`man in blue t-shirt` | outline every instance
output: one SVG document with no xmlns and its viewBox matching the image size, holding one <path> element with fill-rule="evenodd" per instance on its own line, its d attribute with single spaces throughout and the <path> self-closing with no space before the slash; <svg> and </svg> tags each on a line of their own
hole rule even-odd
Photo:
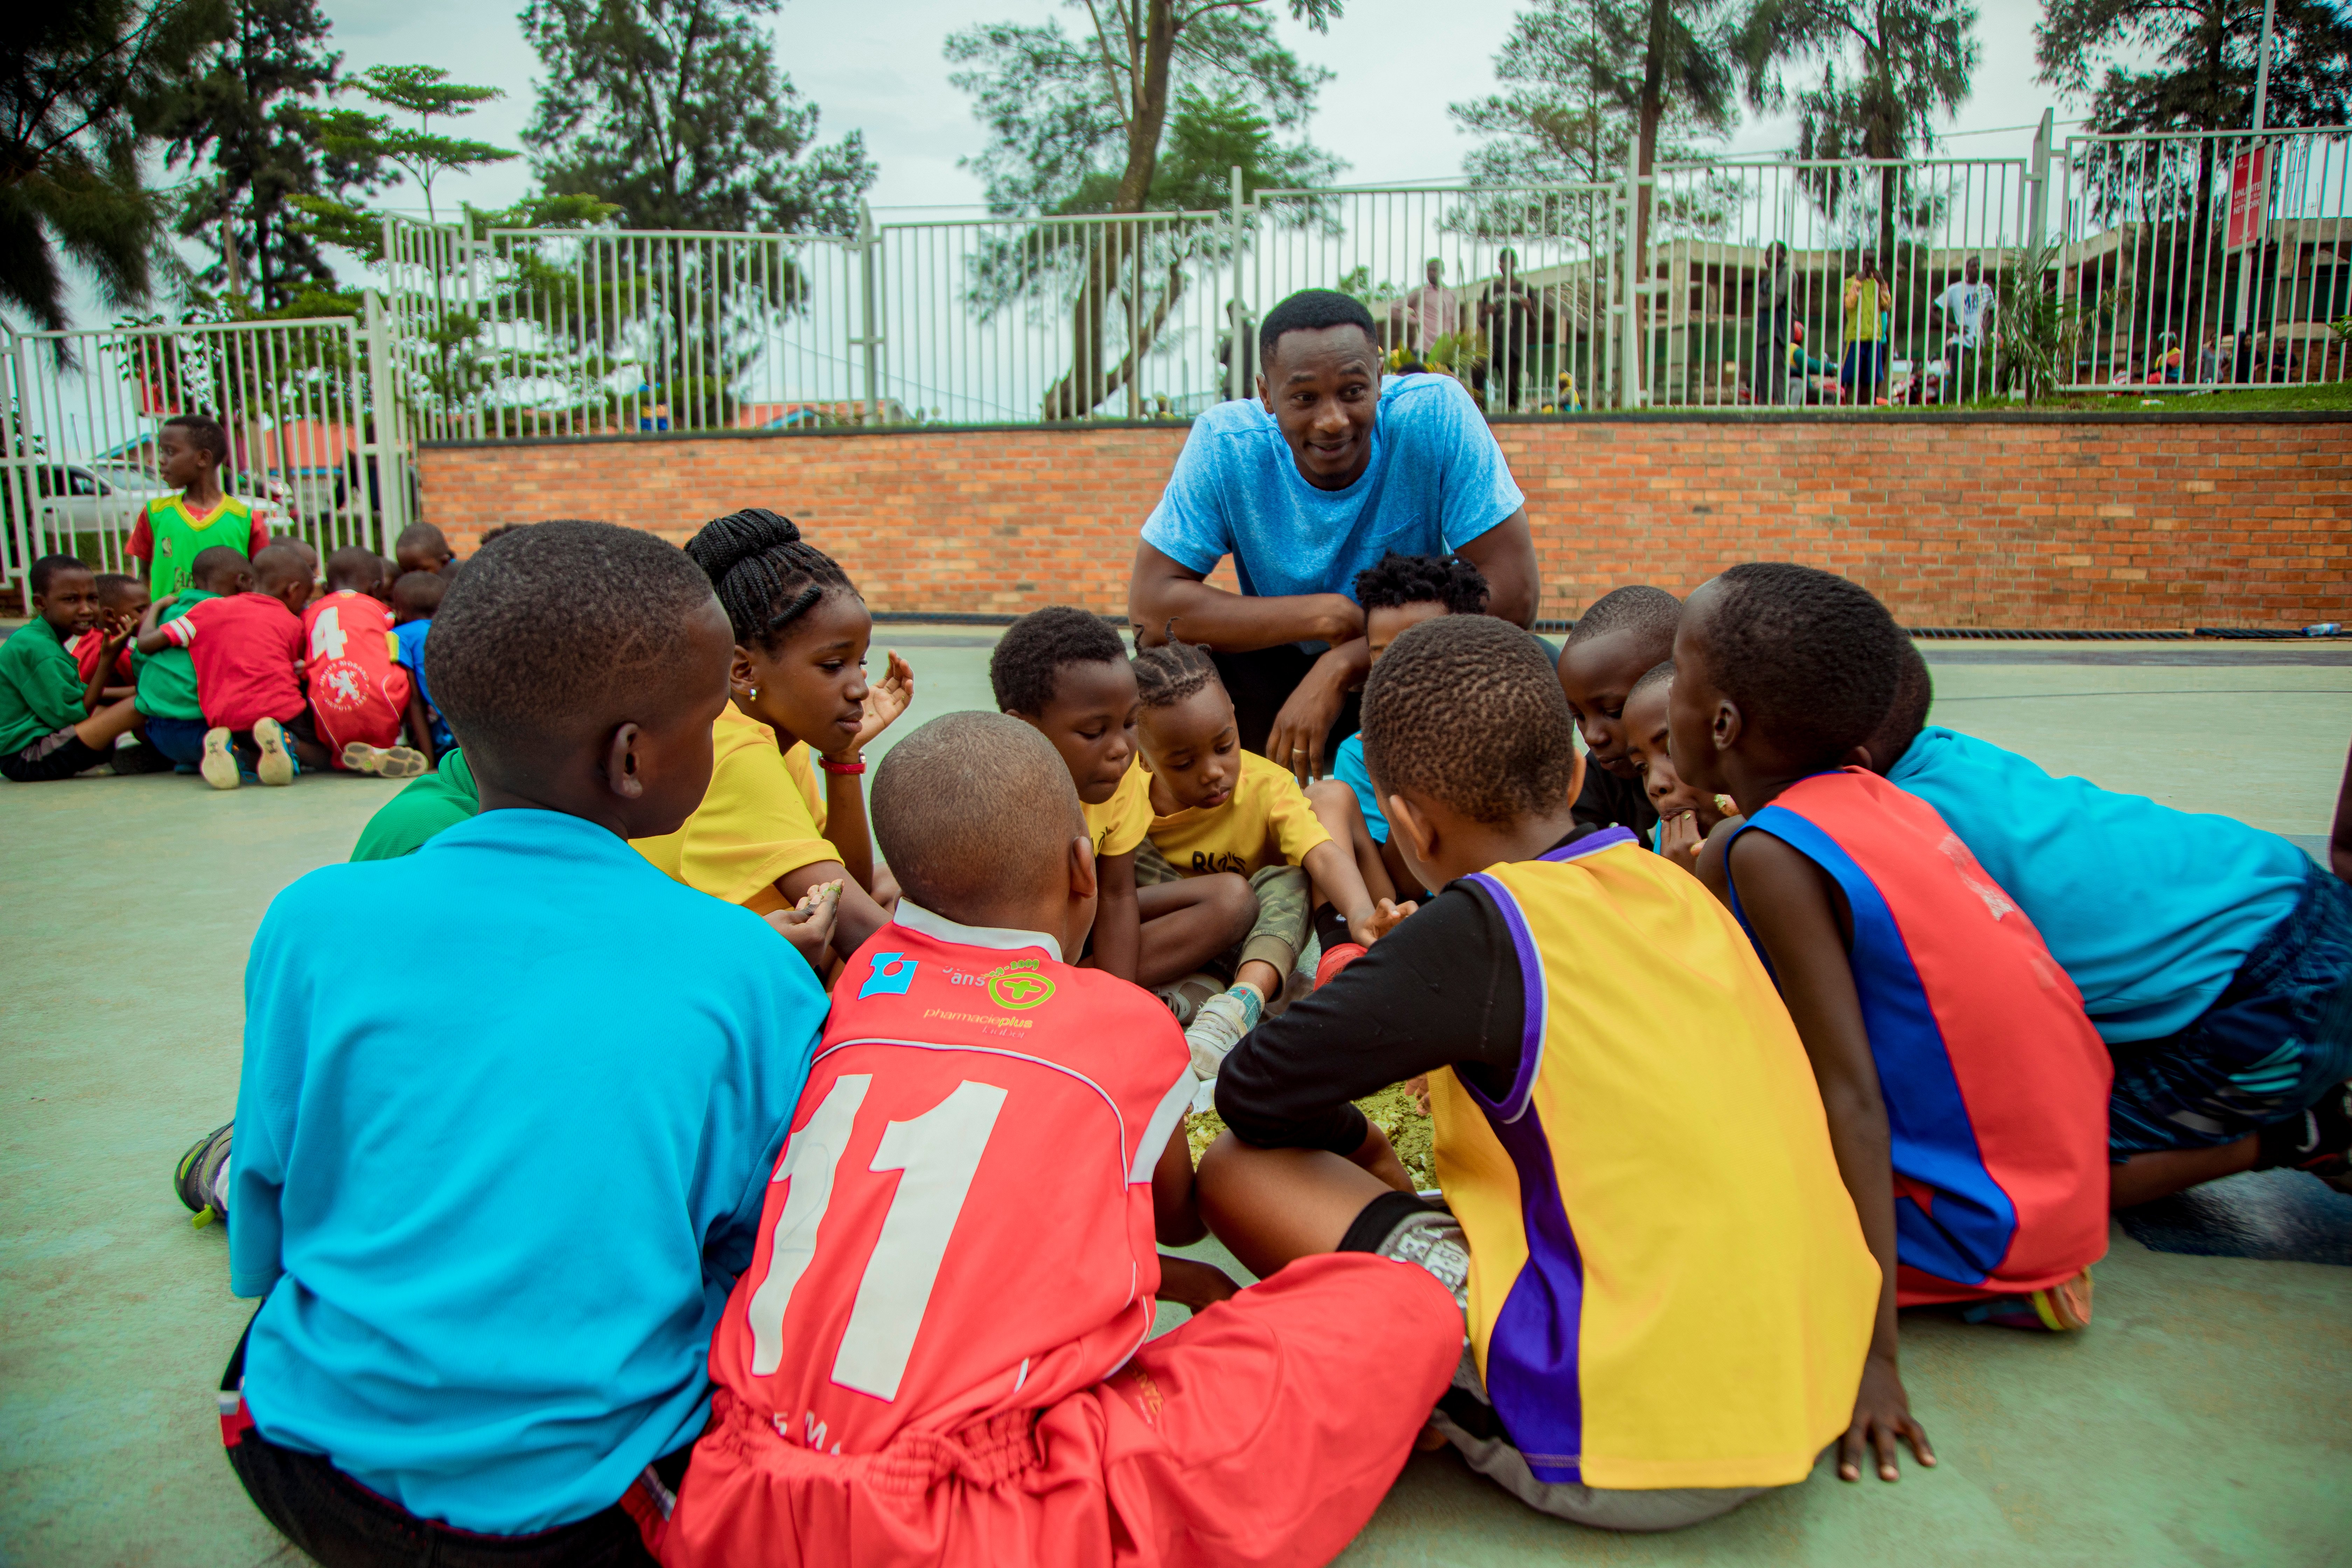
<svg viewBox="0 0 2352 1568">
<path fill-rule="evenodd" d="M 1489 613 L 1527 627 L 1534 619 L 1540 591 L 1523 497 L 1477 407 L 1456 380 L 1432 374 L 1384 379 L 1375 326 L 1363 303 L 1345 294 L 1312 289 L 1289 296 L 1263 320 L 1256 400 L 1222 403 L 1196 420 L 1162 498 L 1143 528 L 1130 582 L 1129 612 L 1141 647 L 1174 637 L 1209 647 L 1234 702 L 1242 742 L 1308 779 L 1323 775 L 1333 747 L 1356 729 L 1356 692 L 1369 667 L 1362 612 L 1349 593 L 1354 577 L 1389 554 L 1459 556 L 1477 568 L 1490 586 Z M 1204 580 L 1224 556 L 1234 557 L 1241 595 L 1208 587 Z"/>
<path fill-rule="evenodd" d="M 2352 1191 L 2352 890 L 2286 839 L 2226 816 L 2180 812 L 2147 798 L 2104 790 L 2079 777 L 2053 778 L 2024 756 L 1925 721 L 1933 696 L 1927 663 L 1912 649 L 1887 722 L 1866 746 L 1873 769 L 1934 808 L 1986 873 L 2023 911 L 2074 984 L 2116 1063 L 2109 1121 L 2114 1206 L 2123 1208 L 2248 1168 L 2296 1167 Z"/>
</svg>

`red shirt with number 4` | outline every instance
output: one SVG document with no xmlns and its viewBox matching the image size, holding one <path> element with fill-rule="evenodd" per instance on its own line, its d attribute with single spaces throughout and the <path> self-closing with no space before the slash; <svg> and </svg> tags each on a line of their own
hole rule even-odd
<svg viewBox="0 0 2352 1568">
<path fill-rule="evenodd" d="M 341 747 L 353 740 L 382 748 L 398 743 L 410 693 L 410 677 L 395 660 L 389 614 L 378 599 L 347 589 L 335 591 L 312 603 L 303 614 L 308 692 L 320 737 L 340 767 Z"/>
</svg>

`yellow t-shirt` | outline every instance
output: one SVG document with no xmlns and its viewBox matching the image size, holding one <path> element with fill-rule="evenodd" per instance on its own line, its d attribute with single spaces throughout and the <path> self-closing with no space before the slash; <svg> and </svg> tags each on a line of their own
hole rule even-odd
<svg viewBox="0 0 2352 1568">
<path fill-rule="evenodd" d="M 1111 797 L 1100 805 L 1082 805 L 1097 859 L 1124 856 L 1134 851 L 1150 833 L 1153 819 L 1150 798 L 1150 773 L 1133 760 Z"/>
<path fill-rule="evenodd" d="M 1247 878 L 1269 864 L 1301 865 L 1305 855 L 1329 838 L 1291 773 L 1255 752 L 1242 752 L 1241 773 L 1231 798 L 1213 809 L 1192 808 L 1152 817 L 1148 836 L 1173 868 L 1189 876 L 1233 871 Z"/>
<path fill-rule="evenodd" d="M 633 847 L 672 879 L 729 902 L 745 905 L 759 913 L 787 907 L 772 883 L 801 867 L 841 858 L 840 852 L 824 837 L 825 809 L 804 742 L 780 753 L 775 731 L 730 704 L 713 725 L 714 765 L 703 801 L 677 833 L 632 841 Z"/>
</svg>

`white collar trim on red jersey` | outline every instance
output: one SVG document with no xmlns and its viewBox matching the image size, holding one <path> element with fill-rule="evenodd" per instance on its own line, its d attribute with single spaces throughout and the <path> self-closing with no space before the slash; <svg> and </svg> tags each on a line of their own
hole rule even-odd
<svg viewBox="0 0 2352 1568">
<path fill-rule="evenodd" d="M 902 896 L 895 909 L 894 922 L 943 942 L 1001 950 L 1014 950 L 1034 947 L 1044 949 L 1055 963 L 1064 961 L 1060 942 L 1048 933 L 1009 928 L 978 927 L 960 923 L 925 909 Z"/>
</svg>

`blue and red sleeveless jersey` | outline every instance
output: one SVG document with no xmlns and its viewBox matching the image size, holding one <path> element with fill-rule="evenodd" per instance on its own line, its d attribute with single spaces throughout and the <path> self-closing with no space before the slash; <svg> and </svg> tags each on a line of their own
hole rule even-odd
<svg viewBox="0 0 2352 1568">
<path fill-rule="evenodd" d="M 712 1341 L 710 1366 L 722 1418 L 771 1426 L 789 1442 L 843 1456 L 877 1453 L 905 1431 L 949 1435 L 1001 1414 L 1045 1408 L 1116 1371 L 1150 1333 L 1159 1278 L 1150 1176 L 1196 1087 L 1182 1035 L 1165 1005 L 1149 993 L 1104 973 L 1064 964 L 1036 933 L 961 927 L 907 904 L 848 961 L 764 1204 L 753 1264 L 739 1279 Z"/>
<path fill-rule="evenodd" d="M 1798 781 L 1738 831 L 1763 831 L 1794 847 L 1832 879 L 1852 910 L 1851 964 L 1888 1116 L 1896 1201 L 1899 1301 L 1909 1305 L 2039 1289 L 2063 1282 L 2104 1255 L 2108 1229 L 2107 1104 L 2113 1065 L 2073 985 L 2025 915 L 1990 879 L 1933 808 L 1869 772 L 1850 768 Z"/>
</svg>

